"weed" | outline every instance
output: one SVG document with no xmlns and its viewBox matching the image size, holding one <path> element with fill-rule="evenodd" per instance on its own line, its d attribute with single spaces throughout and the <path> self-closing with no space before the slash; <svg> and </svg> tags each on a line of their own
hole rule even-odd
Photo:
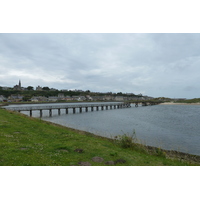
<svg viewBox="0 0 200 200">
<path fill-rule="evenodd" d="M 132 135 L 125 134 L 116 136 L 115 137 L 114 139 L 115 143 L 119 144 L 122 148 L 130 148 L 134 146 L 137 141 L 136 134 L 134 130 Z"/>
<path fill-rule="evenodd" d="M 157 155 L 162 157 L 166 157 L 166 153 L 161 149 L 160 148 L 156 148 L 156 153 Z"/>
</svg>

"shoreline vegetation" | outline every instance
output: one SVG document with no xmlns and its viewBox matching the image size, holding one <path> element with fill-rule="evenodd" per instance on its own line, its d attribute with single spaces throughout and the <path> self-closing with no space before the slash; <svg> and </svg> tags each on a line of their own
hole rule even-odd
<svg viewBox="0 0 200 200">
<path fill-rule="evenodd" d="M 186 103 L 172 102 L 166 102 L 164 103 L 160 103 L 160 105 L 200 105 L 200 103 Z"/>
<path fill-rule="evenodd" d="M 31 118 L 25 115 L 0 108 L 0 166 L 189 166 L 200 165 L 200 156 L 174 151 L 165 150 L 140 144 L 137 141 L 134 133 L 132 137 L 125 135 L 119 136 L 112 139 L 102 137 L 83 131 L 77 130 L 35 118 Z"/>
</svg>

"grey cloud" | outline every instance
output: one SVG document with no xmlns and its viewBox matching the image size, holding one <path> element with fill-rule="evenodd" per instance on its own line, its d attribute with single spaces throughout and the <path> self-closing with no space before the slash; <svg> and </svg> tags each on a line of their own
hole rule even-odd
<svg viewBox="0 0 200 200">
<path fill-rule="evenodd" d="M 92 34 L 94 33 L 82 34 L 0 34 L 0 85 L 6 85 L 11 86 L 19 80 L 17 79 L 22 79 L 22 83 L 35 86 L 43 84 L 60 89 L 69 88 L 88 89 L 92 91 L 98 91 L 102 92 L 111 91 L 116 92 L 120 91 L 124 92 L 143 93 L 152 96 L 167 96 L 172 97 L 176 96 L 187 97 L 195 97 L 199 95 L 192 88 L 194 84 L 197 90 L 199 89 L 200 59 L 200 34 L 113 34 Z"/>
</svg>

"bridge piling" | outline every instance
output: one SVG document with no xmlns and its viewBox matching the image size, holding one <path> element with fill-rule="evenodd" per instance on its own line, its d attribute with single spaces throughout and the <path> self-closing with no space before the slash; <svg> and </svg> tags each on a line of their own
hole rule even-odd
<svg viewBox="0 0 200 200">
<path fill-rule="evenodd" d="M 58 115 L 62 114 L 61 113 L 60 108 L 58 108 Z"/>
<path fill-rule="evenodd" d="M 40 109 L 40 118 L 42 118 L 42 113 L 43 115 L 42 110 L 42 109 Z"/>
<path fill-rule="evenodd" d="M 30 117 L 32 117 L 32 110 L 30 110 Z"/>
<path fill-rule="evenodd" d="M 52 109 L 49 109 L 49 117 L 52 117 Z"/>
</svg>

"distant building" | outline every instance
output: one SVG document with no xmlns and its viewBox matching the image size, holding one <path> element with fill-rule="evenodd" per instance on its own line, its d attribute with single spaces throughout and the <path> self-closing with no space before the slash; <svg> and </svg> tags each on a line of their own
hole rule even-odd
<svg viewBox="0 0 200 200">
<path fill-rule="evenodd" d="M 73 100 L 72 97 L 68 96 L 67 97 L 66 95 L 65 100 L 69 101 Z"/>
<path fill-rule="evenodd" d="M 80 97 L 76 100 L 81 101 L 85 101 L 86 99 L 86 97 L 84 96 L 78 96 Z"/>
<path fill-rule="evenodd" d="M 91 96 L 90 95 L 86 95 L 86 99 L 90 101 L 92 101 L 93 100 Z"/>
<path fill-rule="evenodd" d="M 21 83 L 20 79 L 19 81 L 19 84 L 14 86 L 13 89 L 16 90 L 22 90 Z"/>
<path fill-rule="evenodd" d="M 13 88 L 9 87 L 4 87 L 3 85 L 2 90 L 9 90 Z"/>
<path fill-rule="evenodd" d="M 55 102 L 59 100 L 60 99 L 56 96 L 49 96 L 48 99 L 48 101 Z"/>
<path fill-rule="evenodd" d="M 102 101 L 105 100 L 104 96 L 91 96 L 92 100 L 95 101 L 100 101 L 98 100 Z"/>
<path fill-rule="evenodd" d="M 47 97 L 43 96 L 33 96 L 31 99 L 32 102 L 45 102 L 49 99 Z"/>
<path fill-rule="evenodd" d="M 64 93 L 59 93 L 58 96 L 58 98 L 62 98 L 61 99 L 65 98 L 65 97 Z"/>
<path fill-rule="evenodd" d="M 42 87 L 38 86 L 39 87 L 36 87 L 37 92 L 38 91 L 42 91 L 43 90 Z"/>
<path fill-rule="evenodd" d="M 23 101 L 23 97 L 25 96 L 21 95 L 17 94 L 18 95 L 12 95 L 8 97 L 8 101 L 13 102 L 18 102 Z"/>
<path fill-rule="evenodd" d="M 123 101 L 124 99 L 124 97 L 122 96 L 116 96 L 115 99 L 115 101 Z"/>
<path fill-rule="evenodd" d="M 7 98 L 6 98 L 2 95 L 0 95 L 0 102 L 6 102 L 7 100 Z"/>
<path fill-rule="evenodd" d="M 114 96 L 109 95 L 105 95 L 107 96 L 104 96 L 104 99 L 108 101 L 115 99 L 112 97 Z"/>
</svg>

